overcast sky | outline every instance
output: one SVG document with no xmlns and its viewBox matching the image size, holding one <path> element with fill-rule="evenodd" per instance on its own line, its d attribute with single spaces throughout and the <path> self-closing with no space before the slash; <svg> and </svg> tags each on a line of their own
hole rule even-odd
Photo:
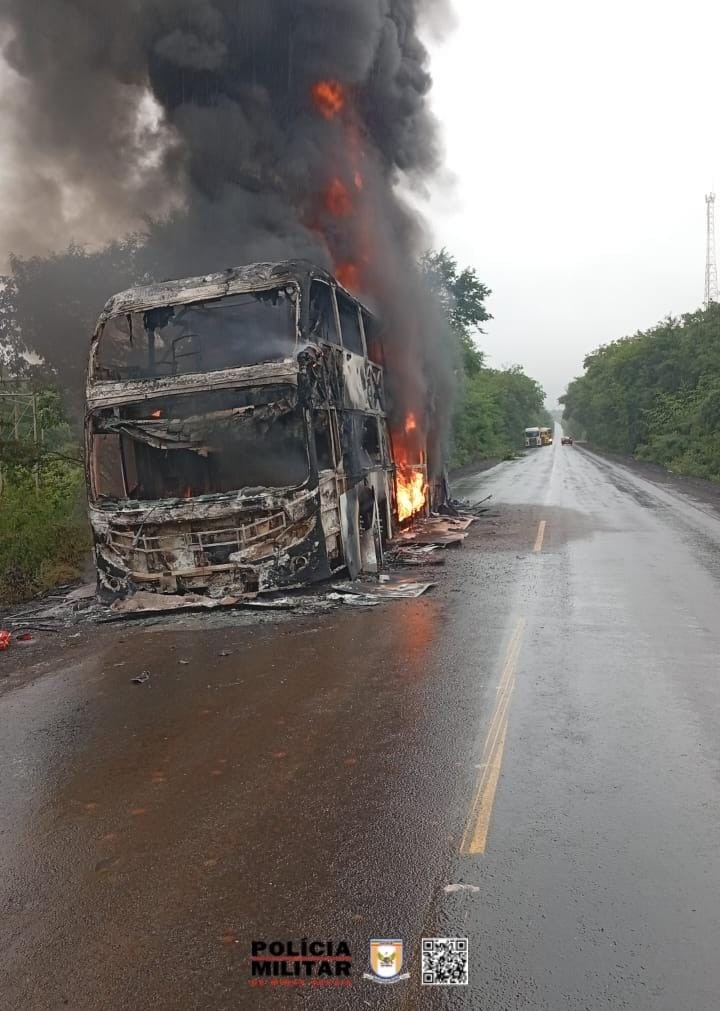
<svg viewBox="0 0 720 1011">
<path fill-rule="evenodd" d="M 426 208 L 439 244 L 447 246 L 463 264 L 472 265 L 494 292 L 489 307 L 494 317 L 482 342 L 494 365 L 520 363 L 545 386 L 551 406 L 571 378 L 581 372 L 583 355 L 601 344 L 654 324 L 664 316 L 699 308 L 704 292 L 705 194 L 713 185 L 720 189 L 720 96 L 718 66 L 720 5 L 694 0 L 671 4 L 662 0 L 606 0 L 602 5 L 575 0 L 454 0 L 459 26 L 441 45 L 433 44 L 434 108 L 443 124 L 448 166 L 456 180 L 436 187 Z"/>
</svg>

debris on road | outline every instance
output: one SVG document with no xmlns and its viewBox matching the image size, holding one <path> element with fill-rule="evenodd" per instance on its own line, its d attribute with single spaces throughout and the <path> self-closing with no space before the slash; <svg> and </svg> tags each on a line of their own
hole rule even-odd
<svg viewBox="0 0 720 1011">
<path fill-rule="evenodd" d="M 214 609 L 231 602 L 235 603 L 237 598 L 224 598 L 220 600 L 195 594 L 177 595 L 162 595 L 146 591 L 138 591 L 131 595 L 115 601 L 110 608 L 111 612 L 118 614 L 170 612 L 205 609 Z"/>
<path fill-rule="evenodd" d="M 96 585 L 93 581 L 93 583 L 84 584 L 74 589 L 66 595 L 64 599 L 68 601 L 74 601 L 90 600 L 95 597 L 96 589 Z"/>
<path fill-rule="evenodd" d="M 370 583 L 362 581 L 334 585 L 333 589 L 340 593 L 377 598 L 397 599 L 406 598 L 418 598 L 438 584 L 434 582 L 418 582 L 400 578 L 395 578 L 385 582 L 377 583 Z"/>
<path fill-rule="evenodd" d="M 6 630 L 0 630 L 0 651 L 3 651 L 9 648 L 11 641 L 12 636 L 10 631 Z"/>
<path fill-rule="evenodd" d="M 473 503 L 468 501 L 463 501 L 453 500 L 450 504 L 458 510 L 458 515 L 466 514 L 470 514 L 476 517 L 483 515 L 491 511 L 492 507 L 484 504 L 490 501 L 494 497 L 488 494 L 485 498 Z"/>
<path fill-rule="evenodd" d="M 432 516 L 417 523 L 412 529 L 400 533 L 392 542 L 391 547 L 402 546 L 426 546 L 449 547 L 459 546 L 468 536 L 468 529 L 477 519 L 473 516 L 452 517 L 438 516 Z"/>
<path fill-rule="evenodd" d="M 380 602 L 380 599 L 371 597 L 369 595 L 349 594 L 338 592 L 333 592 L 326 595 L 325 599 L 331 602 L 331 607 L 336 603 L 350 606 L 365 607 L 377 606 Z"/>
<path fill-rule="evenodd" d="M 147 683 L 150 679 L 150 672 L 147 670 L 142 670 L 141 674 L 131 679 L 131 682 L 135 684 L 143 684 Z"/>
<path fill-rule="evenodd" d="M 446 561 L 443 552 L 443 548 L 438 545 L 432 544 L 431 545 L 409 546 L 398 546 L 386 554 L 386 560 L 390 563 L 409 567 L 444 566 Z"/>
<path fill-rule="evenodd" d="M 264 610 L 291 610 L 300 606 L 300 598 L 281 597 L 261 600 L 244 596 L 240 597 L 230 596 L 217 599 L 196 594 L 174 595 L 162 595 L 144 591 L 139 591 L 132 595 L 115 601 L 110 607 L 110 613 L 118 619 L 123 618 L 140 617 L 163 613 L 178 614 L 202 611 L 217 611 L 235 609 Z M 100 620 L 114 620 L 110 617 Z"/>
<path fill-rule="evenodd" d="M 445 885 L 443 891 L 447 894 L 462 892 L 468 892 L 473 894 L 481 892 L 478 886 L 460 883 L 459 883 Z"/>
</svg>

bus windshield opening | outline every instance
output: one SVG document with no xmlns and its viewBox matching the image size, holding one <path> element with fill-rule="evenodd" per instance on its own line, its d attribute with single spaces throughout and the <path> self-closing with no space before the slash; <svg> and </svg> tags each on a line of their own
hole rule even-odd
<svg viewBox="0 0 720 1011">
<path fill-rule="evenodd" d="M 93 377 L 98 380 L 125 381 L 160 378 L 195 373 L 204 373 L 283 360 L 292 356 L 295 344 L 296 291 L 283 288 L 259 292 L 252 292 L 211 301 L 160 307 L 110 318 L 104 326 L 100 336 Z"/>
<path fill-rule="evenodd" d="M 224 494 L 247 488 L 284 488 L 301 486 L 309 475 L 306 429 L 302 412 L 297 404 L 294 389 L 266 388 L 247 391 L 220 391 L 189 396 L 162 397 L 114 410 L 99 410 L 92 414 L 93 435 L 91 461 L 94 500 L 130 500 L 143 501 L 174 498 L 190 498 L 210 494 Z"/>
</svg>

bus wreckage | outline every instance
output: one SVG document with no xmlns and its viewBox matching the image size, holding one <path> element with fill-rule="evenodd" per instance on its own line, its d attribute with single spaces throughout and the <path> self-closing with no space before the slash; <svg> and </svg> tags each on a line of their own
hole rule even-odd
<svg viewBox="0 0 720 1011">
<path fill-rule="evenodd" d="M 208 276 L 135 288 L 111 298 L 101 315 L 92 342 L 87 384 L 86 449 L 89 507 L 101 599 L 112 600 L 143 590 L 171 594 L 201 594 L 217 599 L 258 594 L 324 580 L 345 568 L 353 579 L 382 565 L 383 546 L 409 515 L 428 514 L 427 454 L 424 447 L 403 448 L 403 464 L 395 464 L 386 411 L 381 334 L 371 313 L 326 272 L 305 261 L 256 264 Z M 411 488 L 410 506 L 403 502 L 403 486 Z"/>
</svg>

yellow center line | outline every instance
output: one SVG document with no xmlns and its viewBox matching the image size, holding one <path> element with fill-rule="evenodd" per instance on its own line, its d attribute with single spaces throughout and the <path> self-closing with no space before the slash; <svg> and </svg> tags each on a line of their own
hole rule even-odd
<svg viewBox="0 0 720 1011">
<path fill-rule="evenodd" d="M 533 550 L 535 554 L 538 553 L 542 550 L 546 527 L 546 521 L 542 520 L 539 525 L 538 531 Z"/>
<path fill-rule="evenodd" d="M 481 804 L 483 791 L 489 774 L 489 770 L 492 765 L 492 758 L 498 747 L 498 742 L 508 724 L 508 711 L 510 707 L 510 701 L 515 690 L 515 681 L 513 681 L 503 709 L 489 734 L 482 753 L 482 760 L 477 767 L 480 771 L 477 780 L 477 787 L 475 791 L 475 798 L 471 809 L 465 836 L 470 827 L 477 818 L 477 811 Z"/>
<path fill-rule="evenodd" d="M 515 685 L 515 671 L 520 653 L 525 623 L 521 618 L 517 623 L 509 644 L 497 692 L 497 697 L 484 745 L 473 801 L 460 848 L 461 855 L 477 855 L 485 852 L 494 800 L 500 775 L 507 731 L 509 709 Z"/>
<path fill-rule="evenodd" d="M 489 774 L 483 788 L 479 807 L 472 837 L 468 842 L 467 847 L 463 852 L 467 855 L 483 855 L 486 851 L 487 841 L 494 801 L 500 775 L 507 731 L 507 720 L 503 722 L 502 735 L 492 761 L 488 767 Z"/>
</svg>

